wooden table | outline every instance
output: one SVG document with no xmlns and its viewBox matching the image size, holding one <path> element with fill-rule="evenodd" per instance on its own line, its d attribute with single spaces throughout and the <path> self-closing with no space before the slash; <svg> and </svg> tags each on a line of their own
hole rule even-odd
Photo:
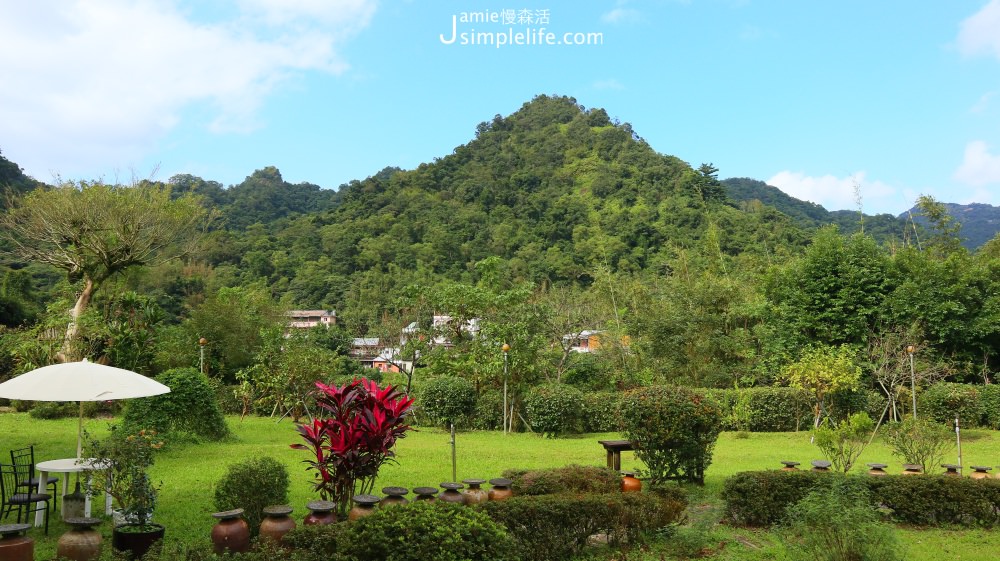
<svg viewBox="0 0 1000 561">
<path fill-rule="evenodd" d="M 634 450 L 633 444 L 627 440 L 599 440 L 598 442 L 604 447 L 606 451 L 607 467 L 616 471 L 621 471 L 621 460 L 620 456 L 622 451 L 630 451 Z"/>
<path fill-rule="evenodd" d="M 45 492 L 45 486 L 49 473 L 61 473 L 68 474 L 73 473 L 86 472 L 89 481 L 90 473 L 94 468 L 92 459 L 68 458 L 38 462 L 35 467 L 39 472 L 39 484 L 37 492 L 41 494 Z M 36 514 L 34 526 L 39 527 L 44 525 L 44 511 L 39 510 Z M 90 494 L 86 494 L 84 516 L 89 518 L 91 510 Z M 110 495 L 105 496 L 105 513 L 111 515 L 111 503 L 112 499 Z M 62 480 L 62 496 L 67 495 L 69 475 Z M 66 502 L 62 501 L 61 515 Z"/>
</svg>

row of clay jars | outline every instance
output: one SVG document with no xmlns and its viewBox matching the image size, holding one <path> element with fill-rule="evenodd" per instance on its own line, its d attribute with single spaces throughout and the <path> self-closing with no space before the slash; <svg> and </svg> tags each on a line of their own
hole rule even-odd
<svg viewBox="0 0 1000 561">
<path fill-rule="evenodd" d="M 219 512 L 212 515 L 220 521 L 212 528 L 211 537 L 215 554 L 221 554 L 225 552 L 247 552 L 250 546 L 250 534 L 249 525 L 243 517 L 244 509 L 235 509 L 230 511 Z M 274 505 L 263 509 L 264 518 L 260 527 L 260 535 L 281 543 L 285 534 L 295 528 L 297 524 L 290 515 L 293 510 L 289 505 Z M 312 501 L 307 506 L 310 512 L 303 520 L 303 525 L 318 525 L 334 523 L 338 519 L 334 512 L 336 504 L 329 501 Z"/>
</svg>

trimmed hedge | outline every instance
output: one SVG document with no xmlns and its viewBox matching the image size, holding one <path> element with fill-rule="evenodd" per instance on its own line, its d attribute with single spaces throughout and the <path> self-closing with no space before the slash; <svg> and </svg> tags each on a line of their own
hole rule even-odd
<svg viewBox="0 0 1000 561">
<path fill-rule="evenodd" d="M 678 500 L 677 496 L 666 497 L 655 493 L 627 493 L 616 492 L 607 494 L 573 495 L 567 494 L 532 496 L 516 496 L 504 501 L 490 501 L 480 506 L 494 521 L 504 526 L 516 545 L 516 555 L 524 561 L 571 560 L 585 549 L 590 536 L 599 533 L 607 533 L 611 545 L 618 546 L 637 543 L 643 534 L 679 521 L 687 501 Z"/>
<path fill-rule="evenodd" d="M 583 430 L 588 433 L 605 432 L 616 432 L 621 430 L 622 414 L 622 392 L 588 392 L 583 395 Z"/>
<path fill-rule="evenodd" d="M 610 493 L 620 490 L 621 476 L 613 470 L 605 467 L 591 466 L 570 465 L 565 467 L 528 470 L 506 470 L 502 476 L 512 480 L 512 489 L 516 495 L 539 495 L 565 493 Z"/>
<path fill-rule="evenodd" d="M 984 426 L 984 409 L 980 394 L 981 386 L 943 382 L 939 382 L 918 393 L 918 414 L 922 417 L 929 417 L 939 422 L 953 426 L 954 419 L 957 415 L 965 427 Z"/>
<path fill-rule="evenodd" d="M 993 479 L 975 480 L 961 477 L 925 475 L 915 476 L 892 475 L 880 477 L 861 475 L 844 476 L 832 473 L 771 470 L 739 473 L 726 480 L 722 494 L 725 504 L 725 517 L 733 524 L 752 526 L 769 526 L 780 522 L 788 508 L 802 499 L 811 491 L 831 485 L 836 478 L 855 477 L 868 488 L 873 506 L 888 509 L 893 522 L 920 525 L 954 525 L 992 527 L 1000 523 L 1000 481 Z"/>
<path fill-rule="evenodd" d="M 783 387 L 755 387 L 742 389 L 705 390 L 705 396 L 717 402 L 725 412 L 734 413 L 741 391 L 745 397 L 748 410 L 745 429 L 754 432 L 788 432 L 808 429 L 812 415 L 810 398 L 808 392 L 799 389 Z M 730 414 L 724 420 L 724 430 L 741 430 L 738 420 Z"/>
<path fill-rule="evenodd" d="M 979 395 L 983 411 L 982 426 L 994 430 L 1000 430 L 1000 385 L 996 384 L 992 384 L 979 387 Z"/>
<path fill-rule="evenodd" d="M 476 391 L 474 385 L 469 381 L 463 378 L 452 376 L 441 376 L 426 383 L 419 391 L 417 405 L 433 425 L 440 427 L 447 428 L 449 423 L 462 427 L 470 425 L 470 421 L 476 410 Z"/>
<path fill-rule="evenodd" d="M 157 381 L 169 387 L 171 391 L 160 395 L 130 400 L 125 408 L 122 425 L 129 431 L 145 428 L 152 428 L 163 434 L 182 432 L 212 440 L 221 440 L 229 436 L 230 432 L 216 399 L 216 393 L 206 376 L 194 368 L 175 368 L 164 372 L 156 377 Z"/>
<path fill-rule="evenodd" d="M 533 388 L 524 399 L 525 410 L 527 414 L 527 420 L 533 430 L 548 437 L 553 437 L 565 434 L 578 433 L 582 427 L 583 392 L 568 384 L 541 384 Z"/>
</svg>

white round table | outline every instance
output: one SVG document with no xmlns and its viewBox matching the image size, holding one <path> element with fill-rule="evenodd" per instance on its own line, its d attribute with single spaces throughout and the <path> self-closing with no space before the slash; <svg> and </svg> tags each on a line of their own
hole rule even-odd
<svg viewBox="0 0 1000 561">
<path fill-rule="evenodd" d="M 71 473 L 86 472 L 89 482 L 90 473 L 94 468 L 92 459 L 67 458 L 39 462 L 34 466 L 39 472 L 39 484 L 37 492 L 41 494 L 45 493 L 46 483 L 49 473 L 62 473 L 67 474 Z M 35 519 L 35 527 L 44 526 L 44 511 L 37 511 Z M 86 493 L 84 517 L 89 517 L 91 512 L 91 504 L 90 495 Z M 105 513 L 111 515 L 111 503 L 112 499 L 110 495 L 105 495 Z M 67 494 L 69 477 L 63 477 L 62 486 L 62 496 Z M 63 501 L 62 507 L 66 506 Z"/>
</svg>

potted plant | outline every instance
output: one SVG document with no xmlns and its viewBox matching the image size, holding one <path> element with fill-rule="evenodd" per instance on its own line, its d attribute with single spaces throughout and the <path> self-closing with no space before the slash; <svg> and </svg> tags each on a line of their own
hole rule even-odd
<svg viewBox="0 0 1000 561">
<path fill-rule="evenodd" d="M 112 544 L 115 549 L 129 553 L 132 558 L 140 559 L 154 543 L 163 538 L 165 530 L 163 526 L 152 522 L 152 516 L 160 484 L 152 482 L 147 471 L 153 463 L 154 451 L 162 447 L 163 443 L 154 430 L 141 430 L 135 433 L 130 433 L 112 425 L 110 435 L 102 441 L 91 441 L 89 455 L 95 468 L 94 475 L 91 479 L 90 492 L 94 494 L 104 492 L 112 497 L 116 508 Z"/>
</svg>

